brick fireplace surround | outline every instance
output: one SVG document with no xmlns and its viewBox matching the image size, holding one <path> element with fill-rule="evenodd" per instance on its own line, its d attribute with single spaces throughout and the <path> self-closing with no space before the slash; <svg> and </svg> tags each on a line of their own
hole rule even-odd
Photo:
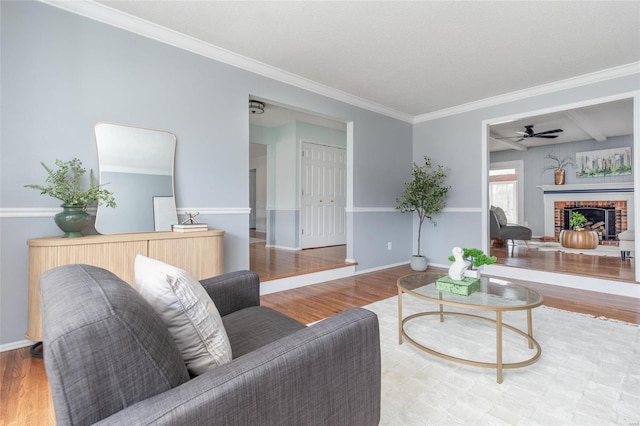
<svg viewBox="0 0 640 426">
<path fill-rule="evenodd" d="M 538 187 L 543 190 L 544 210 L 544 238 L 557 241 L 561 231 L 566 228 L 564 221 L 564 208 L 615 208 L 615 235 L 628 229 L 633 229 L 633 204 L 634 190 L 632 182 L 622 182 L 620 183 L 578 184 L 556 185 L 543 185 Z M 606 241 L 601 241 L 601 244 L 618 245 L 617 237 Z"/>
<path fill-rule="evenodd" d="M 587 208 L 591 207 L 598 208 L 611 208 L 615 209 L 615 235 L 628 229 L 627 216 L 627 201 L 556 201 L 554 204 L 554 236 L 557 241 L 560 233 L 564 229 L 569 229 L 567 224 L 565 224 L 564 211 L 565 208 Z M 600 244 L 605 245 L 618 245 L 618 238 L 606 241 L 601 239 Z"/>
</svg>

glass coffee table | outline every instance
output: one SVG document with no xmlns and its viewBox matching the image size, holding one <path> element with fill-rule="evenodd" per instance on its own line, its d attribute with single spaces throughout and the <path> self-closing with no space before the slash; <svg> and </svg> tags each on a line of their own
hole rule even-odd
<svg viewBox="0 0 640 426">
<path fill-rule="evenodd" d="M 495 368 L 497 372 L 497 383 L 503 383 L 503 369 L 518 368 L 533 364 L 539 359 L 542 351 L 540 345 L 533 337 L 532 314 L 532 309 L 543 304 L 543 297 L 536 292 L 523 286 L 507 281 L 482 276 L 480 289 L 468 296 L 459 295 L 438 291 L 435 286 L 436 279 L 447 274 L 428 272 L 408 274 L 397 280 L 398 296 L 399 345 L 403 343 L 403 338 L 421 350 L 447 360 L 473 366 L 488 368 Z M 404 327 L 406 323 L 417 318 L 432 315 L 440 316 L 440 322 L 444 322 L 444 316 L 463 316 L 495 323 L 496 331 L 496 362 L 484 362 L 461 358 L 436 351 L 420 343 L 416 339 L 409 336 Z M 502 348 L 503 328 L 506 328 L 526 338 L 528 342 L 529 349 L 536 349 L 536 353 L 531 357 L 520 362 L 508 363 L 503 363 L 503 352 Z M 439 310 L 420 312 L 403 318 L 402 309 L 403 294 L 433 303 L 439 306 Z M 527 319 L 527 332 L 504 323 L 502 319 L 503 313 L 509 311 L 526 311 Z M 472 311 L 495 311 L 495 320 L 490 318 L 470 313 L 445 311 L 444 306 L 456 307 Z"/>
</svg>

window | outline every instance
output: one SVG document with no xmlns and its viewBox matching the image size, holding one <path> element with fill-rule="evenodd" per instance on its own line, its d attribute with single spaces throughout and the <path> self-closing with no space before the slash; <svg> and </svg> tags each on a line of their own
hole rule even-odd
<svg viewBox="0 0 640 426">
<path fill-rule="evenodd" d="M 490 171 L 489 178 L 489 190 L 490 204 L 494 206 L 499 206 L 504 210 L 509 223 L 518 223 L 519 219 L 518 213 L 518 176 L 516 168 L 508 168 L 506 169 L 494 169 Z"/>
</svg>

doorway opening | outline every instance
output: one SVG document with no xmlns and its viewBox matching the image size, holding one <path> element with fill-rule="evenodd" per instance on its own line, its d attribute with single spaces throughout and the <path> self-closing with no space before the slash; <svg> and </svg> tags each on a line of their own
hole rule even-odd
<svg viewBox="0 0 640 426">
<path fill-rule="evenodd" d="M 264 278 L 272 280 L 286 276 L 303 274 L 347 265 L 347 244 L 346 213 L 348 164 L 347 143 L 352 134 L 347 134 L 347 123 L 339 120 L 260 98 L 250 97 L 264 103 L 264 113 L 250 115 L 249 147 L 250 165 L 250 186 L 255 175 L 255 207 L 253 203 L 253 187 L 250 188 L 251 208 L 250 228 L 253 228 L 253 214 L 255 210 L 255 228 L 250 230 L 250 258 L 251 268 L 263 272 Z M 316 263 L 305 260 L 312 257 L 311 250 L 315 250 Z M 259 241 L 261 236 L 265 239 L 261 246 Z"/>
<path fill-rule="evenodd" d="M 638 116 L 639 96 L 638 91 L 602 98 L 484 121 L 482 138 L 484 159 L 483 164 L 483 246 L 490 252 L 488 221 L 489 194 L 491 184 L 490 171 L 494 162 L 522 160 L 527 177 L 522 193 L 524 201 L 524 217 L 517 220 L 521 224 L 527 222 L 534 234 L 545 238 L 553 238 L 553 225 L 545 224 L 546 217 L 544 196 L 551 192 L 555 194 L 598 189 L 598 185 L 613 186 L 627 182 L 632 195 L 639 180 L 638 158 L 633 158 L 634 175 L 609 177 L 597 181 L 582 178 L 572 169 L 568 169 L 566 185 L 558 188 L 553 182 L 553 173 L 544 174 L 544 170 L 549 168 L 549 153 L 560 158 L 570 157 L 575 160 L 579 151 L 589 151 L 607 148 L 611 145 L 620 146 L 632 146 L 635 153 L 640 146 L 638 131 L 640 125 Z M 514 270 L 519 269 L 525 277 L 528 270 L 535 271 L 537 276 L 545 276 L 546 283 L 562 282 L 572 288 L 592 282 L 596 291 L 606 291 L 598 287 L 598 279 L 608 279 L 629 282 L 640 281 L 636 259 L 621 265 L 620 258 L 601 258 L 585 255 L 578 259 L 571 259 L 558 253 L 547 254 L 547 259 L 537 260 L 526 259 L 534 252 L 524 247 L 519 247 L 515 254 L 520 258 L 508 258 L 499 273 L 516 278 Z M 638 200 L 634 199 L 628 217 L 628 229 L 635 229 L 633 225 L 638 219 Z M 525 129 L 534 125 L 536 134 L 546 137 L 532 137 Z M 579 262 L 570 268 L 572 262 Z"/>
<path fill-rule="evenodd" d="M 504 210 L 509 223 L 514 223 L 528 225 L 524 222 L 523 199 L 524 173 L 524 165 L 522 160 L 505 162 L 491 163 L 489 174 L 489 201 L 490 205 L 500 207 Z"/>
</svg>

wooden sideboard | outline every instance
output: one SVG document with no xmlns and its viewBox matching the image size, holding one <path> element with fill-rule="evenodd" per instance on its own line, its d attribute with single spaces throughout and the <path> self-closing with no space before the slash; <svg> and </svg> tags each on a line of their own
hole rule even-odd
<svg viewBox="0 0 640 426">
<path fill-rule="evenodd" d="M 138 253 L 170 264 L 185 270 L 198 279 L 206 278 L 222 274 L 224 269 L 223 250 L 224 230 L 210 230 L 201 232 L 156 232 L 102 235 L 91 235 L 78 238 L 63 238 L 59 237 L 31 239 L 27 241 L 29 250 L 28 317 L 26 337 L 31 340 L 38 341 L 42 340 L 39 284 L 39 277 L 44 271 L 62 265 L 79 263 L 99 266 L 112 272 L 130 285 L 134 286 L 134 259 Z"/>
</svg>

